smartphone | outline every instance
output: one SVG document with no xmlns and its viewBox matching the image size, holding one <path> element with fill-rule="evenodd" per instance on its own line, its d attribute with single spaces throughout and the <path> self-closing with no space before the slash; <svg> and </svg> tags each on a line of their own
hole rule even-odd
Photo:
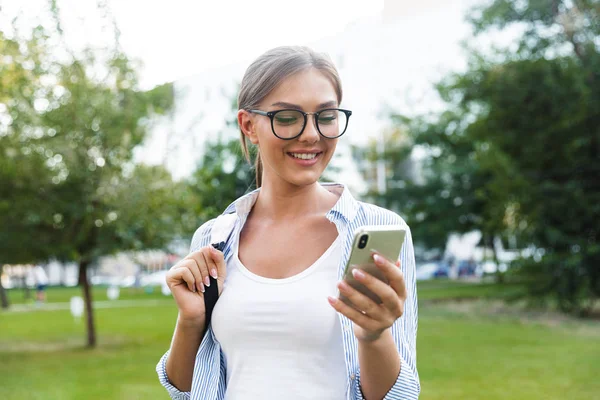
<svg viewBox="0 0 600 400">
<path fill-rule="evenodd" d="M 394 262 L 398 259 L 405 237 L 406 231 L 404 227 L 396 225 L 382 225 L 378 226 L 363 226 L 358 228 L 355 232 L 350 256 L 346 265 L 343 278 L 349 285 L 370 298 L 380 305 L 381 299 L 353 277 L 352 272 L 354 269 L 359 268 L 375 277 L 383 282 L 388 283 L 387 279 L 375 264 L 373 258 L 373 254 L 377 253 Z M 351 302 L 344 296 L 340 292 L 339 299 L 352 307 Z"/>
</svg>

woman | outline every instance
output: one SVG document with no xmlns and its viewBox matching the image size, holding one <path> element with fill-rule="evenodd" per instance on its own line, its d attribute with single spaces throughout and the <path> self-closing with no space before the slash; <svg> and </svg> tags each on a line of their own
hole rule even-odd
<svg viewBox="0 0 600 400">
<path fill-rule="evenodd" d="M 224 213 L 236 213 L 236 222 L 223 254 L 210 246 L 214 220 L 205 223 L 194 235 L 190 254 L 171 269 L 166 278 L 180 312 L 170 349 L 156 365 L 160 380 L 173 398 L 212 399 L 409 399 L 418 398 L 420 388 L 416 365 L 417 310 L 414 255 L 410 233 L 404 221 L 396 214 L 376 206 L 356 201 L 344 186 L 337 184 L 319 184 L 319 179 L 334 153 L 339 138 L 346 130 L 351 111 L 339 109 L 343 92 L 338 74 L 330 59 L 305 47 L 280 47 L 267 52 L 250 65 L 243 78 L 238 99 L 238 120 L 244 150 L 248 156 L 247 141 L 257 147 L 257 190 L 236 200 Z M 354 276 L 384 300 L 378 305 L 340 280 L 348 258 L 354 231 L 358 226 L 402 224 L 408 231 L 400 257 L 396 263 L 375 255 L 373 260 L 389 279 L 389 286 L 365 273 Z M 207 329 L 203 297 L 205 286 L 210 284 L 209 275 L 217 278 L 220 297 Z M 353 308 L 336 299 L 338 290 L 351 300 Z"/>
</svg>

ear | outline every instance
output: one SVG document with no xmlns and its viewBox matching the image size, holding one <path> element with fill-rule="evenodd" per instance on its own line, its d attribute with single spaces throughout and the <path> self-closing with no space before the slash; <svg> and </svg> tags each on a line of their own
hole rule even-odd
<svg viewBox="0 0 600 400">
<path fill-rule="evenodd" d="M 238 110 L 237 119 L 238 117 L 238 124 L 242 132 L 250 141 L 254 145 L 258 144 L 258 137 L 256 133 L 256 128 L 254 119 L 252 114 L 245 110 Z"/>
</svg>

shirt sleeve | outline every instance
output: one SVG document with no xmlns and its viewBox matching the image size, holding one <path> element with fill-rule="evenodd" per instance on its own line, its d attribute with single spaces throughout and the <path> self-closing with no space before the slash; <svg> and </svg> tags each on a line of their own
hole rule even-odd
<svg viewBox="0 0 600 400">
<path fill-rule="evenodd" d="M 416 268 L 412 238 L 410 229 L 407 229 L 405 240 L 399 259 L 407 290 L 407 298 L 405 302 L 403 316 L 396 321 L 392 327 L 392 332 L 396 344 L 398 348 L 401 361 L 401 371 L 394 385 L 383 400 L 404 399 L 418 399 L 420 392 L 420 382 L 416 366 L 416 340 L 418 320 L 418 311 L 416 277 Z"/>
<path fill-rule="evenodd" d="M 396 321 L 392 327 L 392 334 L 398 350 L 401 361 L 401 371 L 394 384 L 384 398 L 384 400 L 409 400 L 418 399 L 420 392 L 420 383 L 418 373 L 416 367 L 416 340 L 418 316 L 418 309 L 416 289 L 416 269 L 413 245 L 410 229 L 407 229 L 405 240 L 399 259 L 401 263 L 401 269 L 404 275 L 407 292 L 407 298 L 405 302 L 403 316 Z M 360 388 L 360 370 L 357 376 L 355 390 L 355 398 L 364 400 L 362 392 Z"/>
<path fill-rule="evenodd" d="M 168 392 L 171 398 L 175 400 L 190 400 L 190 392 L 185 392 L 181 391 L 171 384 L 168 378 L 166 371 L 166 362 L 170 352 L 170 349 L 162 356 L 156 367 L 156 371 L 158 375 L 161 384 Z"/>
<path fill-rule="evenodd" d="M 176 388 L 170 381 L 166 372 L 166 362 L 171 350 L 169 350 L 160 359 L 156 367 L 156 371 L 161 384 L 168 392 L 171 398 L 177 400 L 190 400 L 190 392 L 183 392 Z M 214 219 L 205 223 L 197 229 L 193 236 L 190 247 L 190 253 L 191 253 L 209 244 L 210 238 L 210 234 L 214 220 Z"/>
</svg>

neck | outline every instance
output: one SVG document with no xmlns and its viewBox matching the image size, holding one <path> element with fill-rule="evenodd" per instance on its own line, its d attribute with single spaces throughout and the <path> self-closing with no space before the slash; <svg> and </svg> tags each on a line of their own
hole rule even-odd
<svg viewBox="0 0 600 400">
<path fill-rule="evenodd" d="M 330 192 L 324 188 L 317 182 L 307 186 L 296 186 L 288 184 L 276 185 L 265 182 L 261 189 L 255 204 L 252 210 L 254 214 L 262 219 L 266 219 L 278 221 L 286 221 L 293 220 L 298 218 L 322 214 L 326 212 L 333 207 L 338 198 L 335 194 Z"/>
</svg>

